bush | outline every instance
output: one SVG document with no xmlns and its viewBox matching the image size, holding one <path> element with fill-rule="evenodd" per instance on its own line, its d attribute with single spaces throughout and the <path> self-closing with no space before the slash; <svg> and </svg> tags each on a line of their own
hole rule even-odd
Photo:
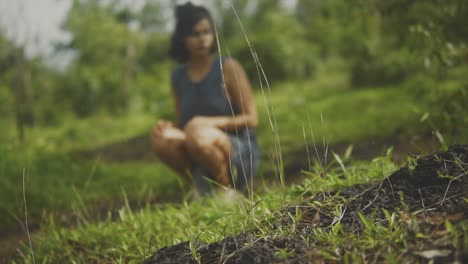
<svg viewBox="0 0 468 264">
<path fill-rule="evenodd" d="M 403 48 L 398 50 L 383 51 L 376 54 L 372 54 L 368 51 L 364 52 L 361 56 L 355 56 L 351 61 L 350 72 L 351 70 L 351 84 L 356 87 L 383 86 L 402 83 L 401 82 L 420 71 L 422 67 L 421 63 L 417 64 L 417 59 L 412 59 L 409 51 Z"/>
<path fill-rule="evenodd" d="M 409 93 L 419 100 L 423 101 L 426 106 L 421 115 L 426 115 L 433 129 L 438 129 L 444 131 L 455 138 L 462 136 L 466 141 L 466 125 L 468 122 L 468 91 L 468 78 L 466 77 L 467 65 L 453 68 L 449 70 L 444 78 L 438 80 L 427 73 L 416 76 L 405 82 L 404 86 Z"/>
</svg>

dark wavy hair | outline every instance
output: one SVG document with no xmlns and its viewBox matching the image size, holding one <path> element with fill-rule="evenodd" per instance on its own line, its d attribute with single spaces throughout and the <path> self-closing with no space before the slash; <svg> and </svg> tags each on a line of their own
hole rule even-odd
<svg viewBox="0 0 468 264">
<path fill-rule="evenodd" d="M 175 30 L 172 36 L 170 45 L 169 52 L 170 57 L 179 62 L 184 63 L 188 61 L 190 57 L 190 53 L 186 47 L 184 41 L 186 37 L 192 33 L 193 27 L 201 20 L 207 18 L 214 30 L 213 20 L 209 12 L 205 7 L 201 6 L 193 5 L 190 1 L 182 5 L 178 5 L 175 10 L 176 21 L 177 19 Z M 215 38 L 211 49 L 211 53 L 215 52 L 217 48 L 217 42 Z"/>
</svg>

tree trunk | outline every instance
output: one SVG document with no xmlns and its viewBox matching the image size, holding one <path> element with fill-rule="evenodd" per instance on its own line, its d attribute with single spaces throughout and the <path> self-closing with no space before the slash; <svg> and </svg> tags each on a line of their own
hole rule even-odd
<svg viewBox="0 0 468 264">
<path fill-rule="evenodd" d="M 25 137 L 25 126 L 33 126 L 35 121 L 34 114 L 34 109 L 33 104 L 34 100 L 31 77 L 31 73 L 25 61 L 24 48 L 19 48 L 15 53 L 14 64 L 15 70 L 14 75 L 12 79 L 11 88 L 14 95 L 14 109 L 16 122 L 16 126 L 18 131 L 18 136 L 21 141 L 23 141 Z"/>
<path fill-rule="evenodd" d="M 127 44 L 126 53 L 125 67 L 124 80 L 123 89 L 124 99 L 125 101 L 123 102 L 126 109 L 128 106 L 129 98 L 131 97 L 131 93 L 133 82 L 133 69 L 135 57 L 135 48 L 132 42 L 129 40 Z"/>
</svg>

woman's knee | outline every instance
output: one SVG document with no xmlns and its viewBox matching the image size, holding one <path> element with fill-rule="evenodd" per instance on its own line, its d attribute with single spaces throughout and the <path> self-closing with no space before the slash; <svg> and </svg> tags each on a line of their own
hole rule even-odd
<svg viewBox="0 0 468 264">
<path fill-rule="evenodd" d="M 152 137 L 152 140 L 151 140 L 153 152 L 160 158 L 165 155 L 168 151 L 168 147 L 169 147 L 166 141 L 162 140 L 164 139 L 160 137 Z"/>
<path fill-rule="evenodd" d="M 162 144 L 158 141 L 154 139 L 152 141 L 152 148 L 154 153 L 158 156 L 162 153 L 164 152 L 165 146 L 166 145 Z"/>
<path fill-rule="evenodd" d="M 186 147 L 189 153 L 194 154 L 198 153 L 205 150 L 210 147 L 210 142 L 209 142 L 204 138 L 201 136 L 193 134 L 187 134 L 186 145 Z"/>
<path fill-rule="evenodd" d="M 230 148 L 230 140 L 225 133 L 216 128 L 212 128 L 192 127 L 186 131 L 186 145 L 189 152 L 202 155 L 206 153 L 212 152 L 214 148 L 218 149 L 224 152 L 228 151 Z"/>
</svg>

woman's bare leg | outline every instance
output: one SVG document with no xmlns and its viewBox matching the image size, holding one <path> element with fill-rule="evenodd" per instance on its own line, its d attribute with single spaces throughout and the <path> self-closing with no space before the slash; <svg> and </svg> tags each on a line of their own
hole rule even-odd
<svg viewBox="0 0 468 264">
<path fill-rule="evenodd" d="M 217 182 L 225 186 L 229 186 L 231 182 L 229 175 L 229 157 L 231 149 L 231 143 L 228 136 L 222 131 L 216 128 L 212 127 L 188 126 L 185 130 L 187 151 L 192 159 L 197 162 L 206 167 Z"/>
<path fill-rule="evenodd" d="M 153 129 L 152 138 L 152 147 L 159 159 L 186 179 L 191 181 L 191 162 L 185 146 L 186 138 L 184 131 L 181 130 L 174 127 L 163 128 L 163 130 L 156 133 Z"/>
</svg>

